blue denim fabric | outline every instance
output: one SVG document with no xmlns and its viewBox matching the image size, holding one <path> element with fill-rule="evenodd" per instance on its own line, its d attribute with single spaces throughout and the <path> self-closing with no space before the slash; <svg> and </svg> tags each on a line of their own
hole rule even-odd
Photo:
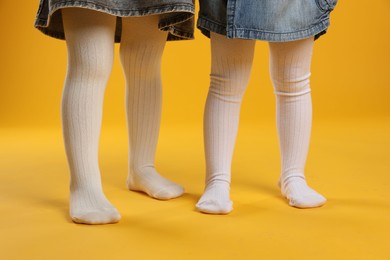
<svg viewBox="0 0 390 260">
<path fill-rule="evenodd" d="M 200 0 L 200 11 L 197 26 L 206 36 L 210 37 L 210 31 L 224 35 L 230 38 L 237 38 L 263 40 L 273 42 L 283 42 L 297 40 L 307 38 L 314 36 L 316 38 L 325 33 L 330 24 L 329 19 L 330 13 L 335 7 L 337 0 Z"/>
<path fill-rule="evenodd" d="M 117 16 L 117 21 L 115 38 L 115 42 L 120 42 L 121 34 L 121 17 L 138 16 L 144 16 L 148 15 L 161 14 L 160 21 L 158 26 L 160 30 L 169 31 L 168 40 L 172 40 L 193 39 L 194 29 L 194 15 L 195 11 L 194 4 L 194 0 L 40 0 L 40 4 L 38 9 L 34 26 L 47 35 L 60 39 L 65 39 L 61 13 L 60 9 L 66 7 L 74 7 L 85 8 L 98 11 Z"/>
</svg>

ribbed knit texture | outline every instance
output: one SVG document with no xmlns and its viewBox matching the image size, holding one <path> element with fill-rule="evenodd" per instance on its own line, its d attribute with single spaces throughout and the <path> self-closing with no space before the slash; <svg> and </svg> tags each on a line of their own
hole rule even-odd
<svg viewBox="0 0 390 260">
<path fill-rule="evenodd" d="M 129 137 L 129 173 L 127 181 L 128 188 L 135 191 L 141 191 L 146 193 L 153 198 L 165 200 L 177 197 L 183 194 L 184 188 L 159 175 L 155 168 L 154 163 L 160 123 L 162 99 L 162 88 L 160 72 L 161 59 L 167 36 L 167 33 L 157 30 L 158 16 L 150 16 L 139 18 L 129 18 L 123 19 L 123 25 L 122 40 L 120 50 L 120 55 L 123 69 L 126 79 L 126 106 Z"/>
<path fill-rule="evenodd" d="M 313 38 L 285 43 L 270 43 L 270 72 L 276 95 L 277 126 L 281 155 L 281 177 L 279 183 L 282 193 L 288 200 L 291 206 L 302 208 L 309 208 L 323 205 L 327 201 L 324 197 L 309 187 L 306 182 L 304 174 L 304 170 L 309 147 L 312 121 L 312 105 L 310 89 L 310 69 L 313 46 Z"/>
<path fill-rule="evenodd" d="M 68 50 L 68 69 L 63 93 L 62 110 L 63 129 L 65 146 L 71 174 L 70 195 L 70 214 L 73 221 L 78 223 L 95 224 L 115 223 L 119 221 L 120 215 L 107 199 L 102 190 L 98 158 L 98 150 L 102 116 L 103 101 L 106 85 L 111 72 L 113 62 L 114 44 L 115 17 L 98 12 L 85 9 L 67 8 L 62 10 Z M 161 32 L 157 29 L 158 17 L 154 16 L 138 18 L 123 18 L 121 52 L 121 58 L 127 84 L 126 105 L 128 120 L 130 151 L 128 186 L 131 189 L 145 192 L 154 198 L 163 199 L 168 199 L 180 196 L 183 192 L 183 188 L 160 176 L 155 170 L 153 165 L 159 129 L 161 109 L 161 91 L 160 68 L 161 57 L 167 36 L 167 32 Z"/>
<path fill-rule="evenodd" d="M 63 9 L 64 22 L 68 52 L 68 67 L 62 101 L 62 116 L 64 140 L 71 174 L 70 193 L 70 213 L 72 220 L 78 223 L 95 224 L 113 223 L 119 221 L 120 216 L 117 210 L 112 206 L 103 193 L 102 189 L 98 159 L 98 151 L 102 114 L 103 100 L 106 84 L 110 74 L 113 60 L 115 17 L 100 13 L 82 9 L 72 9 Z"/>
<path fill-rule="evenodd" d="M 196 205 L 197 209 L 204 213 L 223 214 L 229 213 L 232 209 L 232 203 L 230 199 L 231 162 L 237 133 L 240 109 L 242 99 L 249 80 L 255 42 L 243 40 L 228 40 L 223 36 L 212 33 L 211 39 L 212 59 L 211 77 L 210 87 L 206 103 L 204 115 L 204 132 L 206 167 L 206 186 L 204 194 Z"/>
<path fill-rule="evenodd" d="M 211 38 L 212 60 L 212 67 L 210 88 L 206 104 L 204 119 L 205 150 L 206 158 L 206 186 L 205 191 L 196 206 L 200 212 L 215 214 L 227 214 L 233 209 L 229 194 L 231 177 L 230 173 L 232 156 L 237 133 L 241 101 L 248 83 L 254 53 L 255 41 L 231 39 L 212 33 Z M 291 206 L 304 208 L 320 206 L 326 201 L 323 197 L 307 186 L 304 176 L 304 167 L 309 145 L 312 113 L 310 91 L 310 67 L 313 43 L 313 39 L 286 43 L 270 43 L 271 67 L 271 76 L 274 84 L 277 101 L 277 126 L 279 135 L 282 158 L 282 173 L 280 183 L 283 195 L 288 199 Z"/>
</svg>

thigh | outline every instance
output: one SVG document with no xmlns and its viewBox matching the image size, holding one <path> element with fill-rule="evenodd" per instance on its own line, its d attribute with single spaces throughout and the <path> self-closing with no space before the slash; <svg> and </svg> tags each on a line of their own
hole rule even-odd
<svg viewBox="0 0 390 260">
<path fill-rule="evenodd" d="M 85 42 L 94 43 L 96 47 L 101 48 L 108 48 L 112 49 L 114 44 L 114 40 L 116 21 L 116 17 L 111 15 L 96 11 L 82 8 L 65 8 L 61 10 L 62 13 L 65 35 L 67 43 L 76 43 Z"/>
<path fill-rule="evenodd" d="M 68 51 L 68 69 L 74 72 L 81 68 L 87 68 L 92 71 L 95 71 L 96 76 L 103 75 L 107 76 L 111 70 L 114 53 L 114 42 L 116 22 L 116 17 L 114 16 L 91 10 L 79 8 L 63 8 L 62 13 L 65 35 Z"/>
<path fill-rule="evenodd" d="M 314 40 L 314 36 L 306 39 L 288 42 L 273 42 L 269 43 L 270 53 L 270 74 L 274 87 L 276 90 L 276 94 L 281 95 L 281 93 L 294 93 L 294 95 L 303 94 L 310 92 L 310 71 Z"/>
<path fill-rule="evenodd" d="M 285 42 L 269 42 L 270 56 L 271 62 L 283 62 L 287 59 L 291 60 L 298 57 L 305 57 L 308 62 L 305 63 L 306 66 L 310 64 L 311 59 L 313 50 L 314 42 L 314 37 L 304 39 L 295 41 Z"/>
<path fill-rule="evenodd" d="M 252 59 L 254 54 L 255 45 L 256 41 L 255 40 L 235 39 L 230 39 L 223 35 L 211 32 L 211 47 L 212 55 L 222 56 L 229 58 L 248 58 Z"/>
<path fill-rule="evenodd" d="M 122 18 L 122 32 L 121 41 L 122 43 L 133 42 L 141 42 L 145 44 L 156 42 L 165 43 L 169 32 L 159 30 L 158 26 L 159 20 L 159 15 L 149 15 L 151 16 L 133 17 L 128 17 Z"/>
</svg>

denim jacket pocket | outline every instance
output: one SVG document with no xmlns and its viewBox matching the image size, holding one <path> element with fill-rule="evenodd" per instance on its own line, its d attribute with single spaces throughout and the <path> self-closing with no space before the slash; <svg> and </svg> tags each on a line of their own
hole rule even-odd
<svg viewBox="0 0 390 260">
<path fill-rule="evenodd" d="M 318 7 L 322 12 L 325 12 L 330 11 L 334 9 L 336 5 L 338 0 L 315 0 Z"/>
</svg>

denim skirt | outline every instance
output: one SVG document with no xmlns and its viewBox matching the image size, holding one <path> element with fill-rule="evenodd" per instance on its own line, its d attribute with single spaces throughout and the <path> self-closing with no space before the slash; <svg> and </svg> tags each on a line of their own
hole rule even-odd
<svg viewBox="0 0 390 260">
<path fill-rule="evenodd" d="M 103 0 L 40 0 L 40 4 L 37 13 L 34 26 L 47 35 L 60 39 L 65 39 L 64 31 L 61 12 L 62 8 L 72 7 L 85 8 L 102 12 L 113 15 L 117 17 L 115 38 L 115 42 L 120 42 L 121 36 L 121 17 L 142 16 L 153 15 L 160 14 L 160 20 L 158 26 L 160 30 L 168 31 L 168 40 L 174 40 L 193 39 L 194 31 L 194 15 L 195 11 L 194 4 L 194 0 L 109 0 L 111 1 Z"/>
<path fill-rule="evenodd" d="M 225 35 L 229 38 L 251 39 L 268 41 L 273 42 L 284 42 L 298 40 L 315 36 L 315 40 L 321 35 L 325 33 L 330 24 L 329 20 L 330 14 L 338 0 L 211 0 L 200 0 L 200 11 L 197 26 L 205 35 L 209 37 L 211 32 Z"/>
</svg>

